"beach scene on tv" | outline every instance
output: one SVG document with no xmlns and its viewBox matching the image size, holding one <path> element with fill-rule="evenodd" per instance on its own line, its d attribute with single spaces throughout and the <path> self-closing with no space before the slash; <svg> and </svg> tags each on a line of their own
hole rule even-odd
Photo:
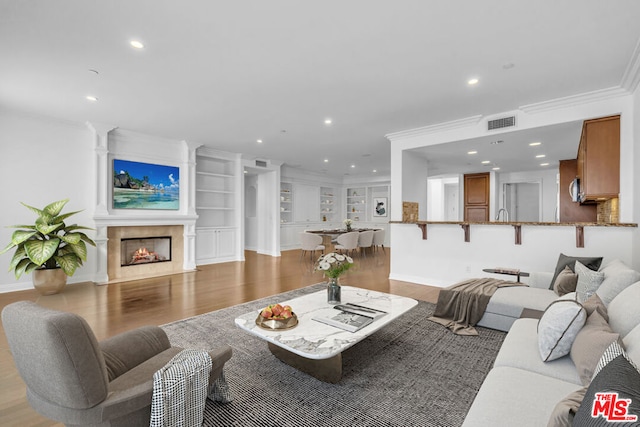
<svg viewBox="0 0 640 427">
<path fill-rule="evenodd" d="M 144 209 L 179 210 L 180 205 L 179 192 L 179 168 L 177 167 L 121 160 L 114 160 L 113 175 L 113 209 Z"/>
</svg>

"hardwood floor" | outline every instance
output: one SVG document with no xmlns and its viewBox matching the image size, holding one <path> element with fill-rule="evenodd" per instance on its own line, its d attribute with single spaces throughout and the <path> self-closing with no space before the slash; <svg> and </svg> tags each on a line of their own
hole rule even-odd
<svg viewBox="0 0 640 427">
<path fill-rule="evenodd" d="M 323 281 L 321 273 L 313 272 L 313 267 L 308 258 L 302 259 L 298 250 L 283 252 L 280 258 L 261 255 L 249 251 L 245 253 L 246 261 L 200 266 L 197 271 L 156 278 L 117 283 L 102 286 L 86 283 L 69 285 L 62 294 L 41 297 L 35 290 L 31 290 L 0 294 L 0 309 L 12 302 L 23 300 L 34 301 L 43 306 L 79 314 L 85 318 L 99 340 L 136 327 L 149 324 L 160 325 L 177 320 L 306 286 Z M 24 384 L 16 371 L 3 329 L 0 329 L 0 376 L 2 380 L 0 387 L 0 426 L 63 426 L 37 415 L 26 401 Z M 436 303 L 439 288 L 389 280 L 389 249 L 386 254 L 380 252 L 356 260 L 356 266 L 340 279 L 343 284 L 401 295 Z"/>
</svg>

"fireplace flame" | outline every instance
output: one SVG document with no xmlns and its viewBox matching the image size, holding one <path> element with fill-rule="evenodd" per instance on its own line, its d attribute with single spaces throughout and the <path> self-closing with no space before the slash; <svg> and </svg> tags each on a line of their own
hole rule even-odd
<svg viewBox="0 0 640 427">
<path fill-rule="evenodd" d="M 165 260 L 165 257 L 158 255 L 156 252 L 150 251 L 146 248 L 142 247 L 137 250 L 132 254 L 132 258 L 130 264 L 147 263 L 152 262 L 156 262 Z"/>
</svg>

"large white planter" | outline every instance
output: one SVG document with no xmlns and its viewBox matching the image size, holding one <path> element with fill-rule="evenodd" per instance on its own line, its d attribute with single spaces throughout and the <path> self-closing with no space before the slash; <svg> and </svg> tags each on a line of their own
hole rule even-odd
<svg viewBox="0 0 640 427">
<path fill-rule="evenodd" d="M 32 272 L 33 285 L 40 294 L 45 295 L 49 295 L 56 294 L 62 291 L 66 285 L 67 280 L 67 276 L 61 268 L 57 268 L 55 269 L 37 269 Z"/>
</svg>

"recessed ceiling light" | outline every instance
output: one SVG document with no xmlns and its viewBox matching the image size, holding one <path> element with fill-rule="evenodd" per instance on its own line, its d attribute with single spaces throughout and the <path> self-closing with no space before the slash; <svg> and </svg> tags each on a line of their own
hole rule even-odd
<svg viewBox="0 0 640 427">
<path fill-rule="evenodd" d="M 536 155 L 536 158 L 543 158 L 547 156 L 543 154 L 538 154 L 540 155 Z"/>
<path fill-rule="evenodd" d="M 243 173 L 246 174 L 249 172 L 246 170 L 244 170 Z"/>
<path fill-rule="evenodd" d="M 263 141 L 262 139 L 257 139 L 257 141 L 256 142 L 260 144 L 264 142 Z"/>
<path fill-rule="evenodd" d="M 491 162 L 489 160 L 485 160 L 480 163 L 484 164 L 488 164 Z"/>
<path fill-rule="evenodd" d="M 329 159 L 324 159 L 324 162 L 327 163 L 329 162 Z"/>
<path fill-rule="evenodd" d="M 142 49 L 144 48 L 144 44 L 141 42 L 137 40 L 132 40 L 131 42 L 130 40 L 130 45 L 135 48 L 138 49 Z"/>
<path fill-rule="evenodd" d="M 469 84 L 467 85 L 475 85 L 480 81 L 476 78 L 471 78 L 473 79 L 469 79 L 467 83 Z"/>
<path fill-rule="evenodd" d="M 495 171 L 500 170 L 500 167 L 494 167 L 491 169 Z"/>
<path fill-rule="evenodd" d="M 528 146 L 538 146 L 542 144 L 541 142 L 533 142 L 528 144 L 530 145 Z"/>
<path fill-rule="evenodd" d="M 541 163 L 540 166 L 547 166 L 550 164 L 548 163 Z"/>
<path fill-rule="evenodd" d="M 98 98 L 92 95 L 87 95 L 86 98 L 88 100 L 94 102 L 98 100 Z"/>
<path fill-rule="evenodd" d="M 328 118 L 324 120 L 324 124 L 327 125 L 331 125 L 332 123 L 332 119 Z"/>
<path fill-rule="evenodd" d="M 353 164 L 352 163 L 351 168 L 355 168 L 356 166 L 357 165 Z"/>
<path fill-rule="evenodd" d="M 473 151 L 468 151 L 467 154 L 471 155 L 479 153 L 475 150 L 471 150 Z"/>
<path fill-rule="evenodd" d="M 377 173 L 377 170 L 375 169 L 374 168 L 372 172 L 374 173 Z"/>
</svg>

